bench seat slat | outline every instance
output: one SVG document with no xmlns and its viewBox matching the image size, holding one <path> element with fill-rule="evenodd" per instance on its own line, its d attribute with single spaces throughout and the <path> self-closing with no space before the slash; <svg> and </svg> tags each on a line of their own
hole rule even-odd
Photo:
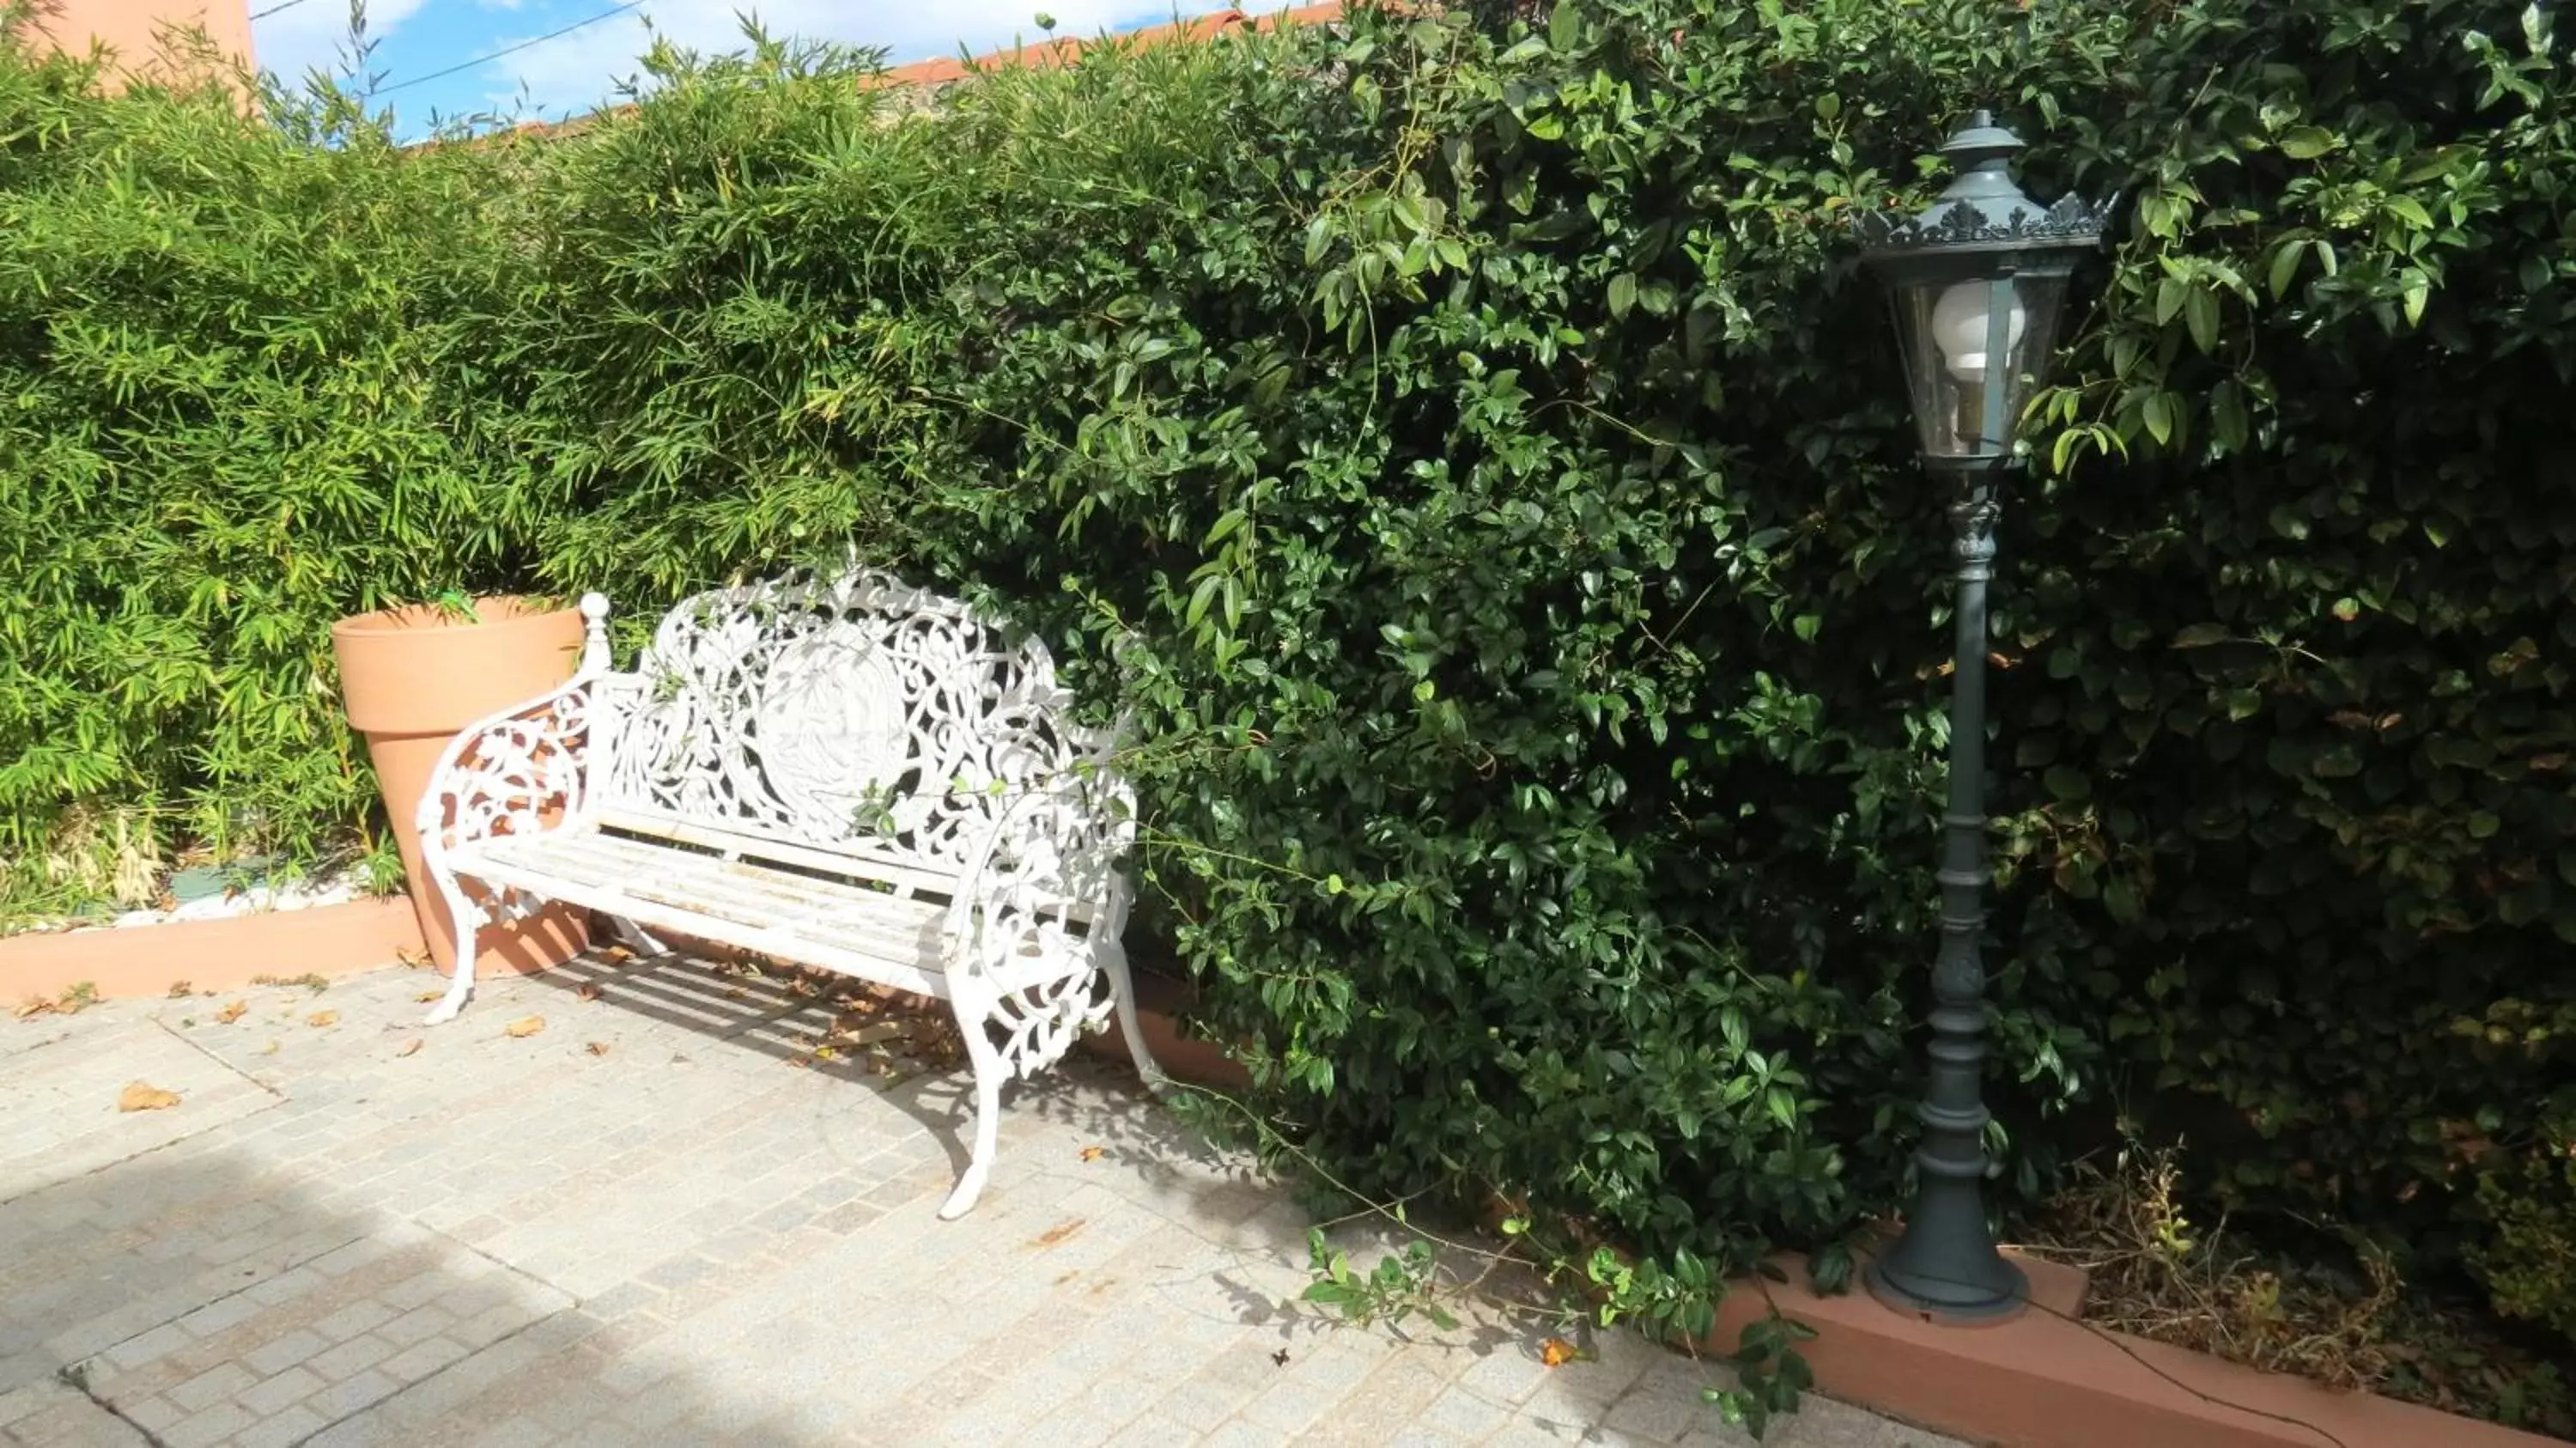
<svg viewBox="0 0 2576 1448">
<path fill-rule="evenodd" d="M 676 851 L 656 852 L 658 859 L 629 843 L 575 829 L 527 837 L 527 843 L 486 850 L 483 857 L 503 866 L 526 865 L 594 885 L 618 887 L 634 897 L 697 910 L 736 924 L 810 924 L 828 915 L 835 903 L 825 882 L 781 873 L 773 879 L 757 865 L 731 864 L 715 857 Z"/>
<path fill-rule="evenodd" d="M 935 917 L 945 912 L 946 900 L 896 894 L 776 868 L 768 860 L 728 861 L 709 855 L 672 849 L 652 841 L 631 840 L 575 828 L 538 837 L 546 842 L 527 846 L 565 866 L 579 864 L 585 876 L 605 882 L 625 880 L 630 891 L 676 906 L 701 908 L 747 924 L 766 923 L 774 917 L 798 926 L 839 924 L 855 916 L 897 918 L 911 925 L 925 908 Z"/>
<path fill-rule="evenodd" d="M 455 860 L 458 874 L 635 919 L 639 924 L 751 949 L 785 960 L 876 978 L 896 987 L 944 998 L 949 994 L 941 969 L 946 902 L 907 898 L 742 861 L 731 862 L 575 827 L 484 841 Z"/>
<path fill-rule="evenodd" d="M 777 837 L 772 831 L 733 828 L 717 822 L 606 804 L 596 812 L 597 824 L 636 834 L 779 861 L 804 868 L 879 880 L 902 891 L 946 893 L 955 887 L 956 876 L 897 861 L 888 852 L 850 848 L 818 848 Z"/>
</svg>

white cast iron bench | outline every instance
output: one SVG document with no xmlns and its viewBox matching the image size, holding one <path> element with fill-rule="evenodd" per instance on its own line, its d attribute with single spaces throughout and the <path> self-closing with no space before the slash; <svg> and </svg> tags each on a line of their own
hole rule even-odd
<svg viewBox="0 0 2576 1448">
<path fill-rule="evenodd" d="M 971 1160 L 940 1213 L 951 1220 L 973 1207 L 990 1171 L 1001 1085 L 1051 1065 L 1113 1009 L 1149 1087 L 1163 1082 L 1141 1039 L 1121 935 L 1131 896 L 1118 862 L 1132 838 L 1132 795 L 1108 768 L 1111 736 L 1077 726 L 1043 644 L 1012 639 L 969 606 L 862 570 L 831 579 L 804 574 L 696 595 L 668 613 L 631 674 L 611 671 L 604 596 L 586 595 L 587 643 L 576 675 L 564 686 L 471 726 L 446 749 L 417 815 L 425 864 L 457 922 L 458 964 L 430 1024 L 452 1021 L 472 994 L 477 929 L 557 901 L 601 912 L 642 931 L 683 935 L 950 1001 L 974 1071 L 976 1118 Z"/>
</svg>

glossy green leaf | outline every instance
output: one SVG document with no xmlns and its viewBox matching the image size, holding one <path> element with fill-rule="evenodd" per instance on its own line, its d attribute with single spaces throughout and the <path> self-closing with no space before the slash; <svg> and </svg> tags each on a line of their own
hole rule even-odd
<svg viewBox="0 0 2576 1448">
<path fill-rule="evenodd" d="M 1636 304 L 1639 288 L 1637 278 L 1631 273 L 1620 273 L 1611 280 L 1608 293 L 1608 304 L 1611 315 L 1614 319 L 1623 319 Z"/>
<path fill-rule="evenodd" d="M 2341 143 L 2332 133 L 2320 127 L 2303 125 L 2291 128 L 2278 138 L 2278 145 L 2284 154 L 2299 160 L 2311 160 L 2322 156 L 2338 148 Z"/>
</svg>

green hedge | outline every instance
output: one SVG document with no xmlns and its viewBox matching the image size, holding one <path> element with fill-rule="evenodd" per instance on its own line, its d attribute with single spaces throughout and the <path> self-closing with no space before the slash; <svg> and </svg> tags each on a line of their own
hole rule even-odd
<svg viewBox="0 0 2576 1448">
<path fill-rule="evenodd" d="M 0 76 L 0 524 L 0 901 L 40 909 L 118 872 L 149 895 L 147 861 L 184 836 L 224 850 L 314 852 L 343 844 L 373 805 L 362 753 L 337 718 L 327 622 L 383 596 L 426 597 L 459 577 L 523 577 L 535 568 L 537 521 L 562 508 L 491 473 L 472 380 L 489 365 L 464 314 L 517 288 L 507 209 L 487 160 L 441 151 L 398 156 L 381 126 L 340 96 L 273 97 L 274 131 L 248 121 L 221 94 L 149 88 L 105 100 L 92 63 L 60 58 L 32 65 L 13 49 Z"/>
<path fill-rule="evenodd" d="M 2000 0 L 1584 0 L 1532 31 L 1384 17 L 969 82 L 934 116 L 895 120 L 849 53 L 765 45 L 740 61 L 661 56 L 652 98 L 571 138 L 399 151 L 346 99 L 271 96 L 272 132 L 205 98 L 96 98 L 63 62 L 0 70 L 0 383 L 0 561 L 40 580 L 1 615 L 0 826 L 17 880 L 77 822 L 136 807 L 162 828 L 308 848 L 349 833 L 365 797 L 327 698 L 326 622 L 376 596 L 449 585 L 603 587 L 638 610 L 713 578 L 842 549 L 1001 598 L 1062 641 L 1091 697 L 1132 706 L 1166 927 L 1223 1029 L 1257 1041 L 1273 1105 L 1363 1190 L 1504 1189 L 1663 1251 L 1823 1241 L 1902 1196 L 1932 916 L 1945 631 L 1941 503 L 1910 455 L 1878 297 L 1853 267 L 1852 212 L 1921 199 L 1933 144 L 1966 108 L 1995 104 L 2033 141 L 2030 185 L 2130 197 L 2004 527 L 1997 638 L 1999 1108 L 2008 1200 L 2027 1200 L 2110 1111 L 2189 1139 L 2204 1184 L 2250 1207 L 2334 1213 L 2505 1280 L 2565 1216 L 2516 1209 L 2576 1024 L 2576 849 L 2570 849 L 2571 423 L 2570 89 L 2545 9 L 2455 0 L 2189 0 L 2027 8 Z"/>
</svg>

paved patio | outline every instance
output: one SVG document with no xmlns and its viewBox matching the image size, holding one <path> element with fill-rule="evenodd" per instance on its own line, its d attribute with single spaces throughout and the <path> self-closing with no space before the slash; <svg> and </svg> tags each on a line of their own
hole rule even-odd
<svg viewBox="0 0 2576 1448">
<path fill-rule="evenodd" d="M 1705 1372 L 1621 1334 L 1605 1339 L 1601 1361 L 1544 1367 L 1534 1329 L 1475 1319 L 1455 1332 L 1360 1330 L 1281 1310 L 1305 1284 L 1305 1221 L 1282 1190 L 1195 1145 L 1119 1071 L 1081 1061 L 1010 1099 L 995 1176 L 976 1212 L 951 1225 L 933 1215 L 953 1175 L 963 1071 L 891 1082 L 849 1059 L 794 1070 L 829 1011 L 780 987 L 672 958 L 621 965 L 601 958 L 490 986 L 456 1025 L 416 1027 L 428 974 L 394 969 L 333 984 L 120 1004 L 0 1026 L 0 1444 L 36 1445 L 503 1445 L 1134 1444 L 1731 1444 L 1747 1442 L 1696 1400 Z M 1950 1440 L 1818 1399 L 1768 1440 L 1785 1448 L 1954 1448 Z M 177 1107 L 120 1114 L 118 1093 L 135 1079 L 181 1094 Z M 534 1013 L 546 1028 L 514 1040 L 503 1026 Z"/>
</svg>

